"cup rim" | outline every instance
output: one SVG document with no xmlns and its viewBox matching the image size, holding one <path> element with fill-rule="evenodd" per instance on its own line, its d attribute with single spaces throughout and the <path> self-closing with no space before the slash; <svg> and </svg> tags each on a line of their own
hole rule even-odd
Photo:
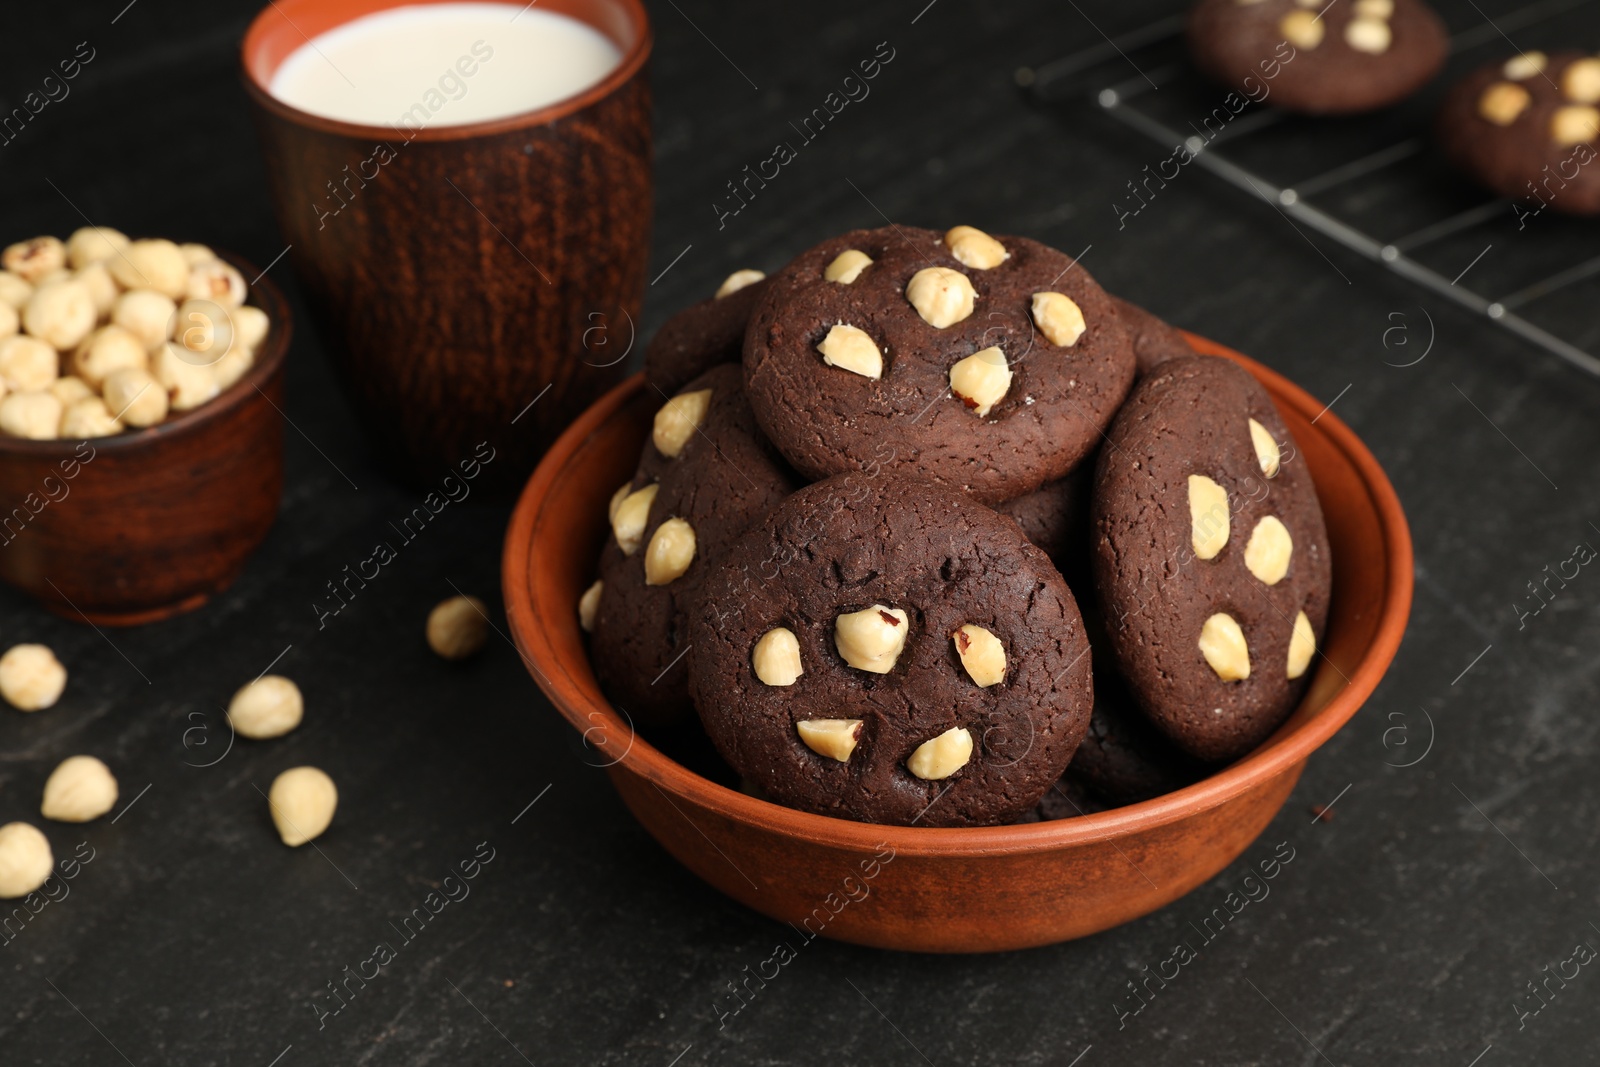
<svg viewBox="0 0 1600 1067">
<path fill-rule="evenodd" d="M 535 109 L 466 124 L 431 126 L 405 131 L 404 141 L 445 142 L 499 134 L 549 124 L 576 113 L 615 93 L 637 75 L 653 49 L 653 29 L 641 0 L 607 0 L 618 5 L 638 31 L 637 38 L 606 77 L 581 92 Z M 239 46 L 239 67 L 246 90 L 259 106 L 284 120 L 328 134 L 361 140 L 384 142 L 402 132 L 399 126 L 356 123 L 318 115 L 290 105 L 275 96 L 258 78 L 250 60 L 254 50 L 260 47 L 268 19 L 277 16 L 287 19 L 280 3 L 272 2 L 253 18 Z M 383 11 L 411 5 L 419 0 L 396 0 Z M 430 0 L 430 2 L 463 2 L 467 0 Z M 579 18 L 602 34 L 604 30 Z"/>
<path fill-rule="evenodd" d="M 57 438 L 38 440 L 0 435 L 0 453 L 48 458 L 68 458 L 76 455 L 76 449 L 87 440 L 96 453 L 126 451 L 187 433 L 205 423 L 233 412 L 278 371 L 289 350 L 292 331 L 292 321 L 287 302 L 280 290 L 247 260 L 226 251 L 214 249 L 218 257 L 233 266 L 246 276 L 257 275 L 249 287 L 255 303 L 268 313 L 270 322 L 269 332 L 251 367 L 239 380 L 212 400 L 166 419 L 154 426 L 93 438 Z"/>
<path fill-rule="evenodd" d="M 1296 768 L 1349 721 L 1375 689 L 1398 650 L 1409 617 L 1413 588 L 1412 541 L 1399 498 L 1376 459 L 1350 428 L 1303 389 L 1276 372 L 1223 345 L 1183 331 L 1197 353 L 1228 358 L 1243 366 L 1279 401 L 1311 420 L 1358 472 L 1383 532 L 1388 573 L 1378 621 L 1368 648 L 1346 683 L 1311 718 L 1289 730 L 1282 729 L 1251 753 L 1201 781 L 1140 803 L 1068 819 L 986 827 L 920 827 L 865 823 L 801 811 L 750 796 L 717 783 L 680 764 L 625 726 L 607 701 L 590 702 L 541 629 L 555 622 L 535 615 L 530 584 L 529 552 L 538 511 L 575 451 L 643 389 L 642 375 L 634 375 L 594 404 L 553 445 L 525 487 L 506 533 L 502 589 L 511 631 L 526 666 L 555 708 L 608 758 L 608 773 L 633 773 L 662 791 L 725 819 L 821 846 L 859 852 L 889 845 L 897 855 L 972 856 L 1042 852 L 1132 836 L 1177 823 L 1221 805 Z M 619 734 L 595 724 L 596 713 Z"/>
</svg>

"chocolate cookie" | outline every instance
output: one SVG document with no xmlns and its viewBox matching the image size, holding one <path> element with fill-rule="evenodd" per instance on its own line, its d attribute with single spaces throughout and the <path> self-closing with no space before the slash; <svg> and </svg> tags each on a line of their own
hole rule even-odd
<svg viewBox="0 0 1600 1067">
<path fill-rule="evenodd" d="M 1326 617 L 1331 579 L 1328 539 L 1310 473 L 1265 390 L 1242 367 L 1222 358 L 1199 356 L 1166 361 L 1140 382 L 1112 425 L 1098 462 L 1093 507 L 1093 569 L 1112 656 L 1140 709 L 1182 750 L 1206 762 L 1233 759 L 1253 749 L 1279 725 L 1305 688 Z"/>
<path fill-rule="evenodd" d="M 1182 752 L 1143 719 L 1114 669 L 1099 670 L 1097 664 L 1094 707 L 1088 732 L 1070 762 L 1066 776 L 1081 785 L 1109 808 L 1123 806 L 1160 796 L 1198 781 L 1209 773 L 1206 765 Z"/>
<path fill-rule="evenodd" d="M 1458 165 L 1496 193 L 1514 199 L 1535 200 L 1560 212 L 1582 215 L 1600 214 L 1600 166 L 1595 166 L 1600 125 L 1600 57 L 1565 51 L 1548 57 L 1539 52 L 1529 52 L 1475 71 L 1450 91 L 1438 119 L 1438 135 L 1444 151 Z"/>
<path fill-rule="evenodd" d="M 1092 495 L 1094 466 L 1092 454 L 1066 477 L 1046 483 L 1031 493 L 994 505 L 996 511 L 1014 521 L 1028 540 L 1047 554 L 1073 589 L 1086 588 L 1090 508 Z"/>
<path fill-rule="evenodd" d="M 645 443 L 636 474 L 612 499 L 612 530 L 600 557 L 601 588 L 594 608 L 591 650 L 595 671 L 608 698 L 637 725 L 663 725 L 684 718 L 689 711 L 686 626 L 688 606 L 713 565 L 734 540 L 796 487 L 794 475 L 760 434 L 742 391 L 742 372 L 736 364 L 722 364 L 694 380 L 657 414 L 651 440 Z"/>
<path fill-rule="evenodd" d="M 1188 30 L 1190 49 L 1197 66 L 1216 80 L 1235 89 L 1214 121 L 1226 123 L 1246 104 L 1236 93 L 1256 102 L 1313 114 L 1356 113 L 1380 108 L 1402 101 L 1430 81 L 1440 70 L 1448 54 L 1448 37 L 1441 19 L 1421 0 L 1201 0 L 1191 14 Z"/>
<path fill-rule="evenodd" d="M 645 350 L 643 369 L 647 382 L 668 396 L 678 392 L 690 381 L 718 364 L 741 361 L 744 334 L 751 314 L 767 283 L 764 273 L 754 270 L 740 270 L 729 276 L 713 297 L 692 305 L 669 318 L 658 330 Z"/>
<path fill-rule="evenodd" d="M 853 473 L 812 484 L 782 503 L 732 547 L 707 580 L 689 627 L 691 692 L 707 732 L 727 762 L 780 803 L 820 814 L 899 825 L 976 826 L 1012 821 L 1031 809 L 1059 777 L 1086 730 L 1093 697 L 1088 650 L 1075 599 L 1047 559 L 1007 520 L 957 492 L 924 482 Z"/>
<path fill-rule="evenodd" d="M 1109 806 L 1090 790 L 1073 772 L 1070 768 L 1048 791 L 1035 807 L 1015 821 L 1020 824 L 1043 822 L 1082 816 L 1108 810 Z"/>
<path fill-rule="evenodd" d="M 1137 372 L 1141 376 L 1147 374 L 1152 368 L 1168 359 L 1196 355 L 1179 330 L 1147 310 L 1113 295 L 1112 300 L 1130 335 L 1134 350 Z"/>
<path fill-rule="evenodd" d="M 744 349 L 747 390 L 758 420 L 780 451 L 807 477 L 818 478 L 845 471 L 890 472 L 921 477 L 994 503 L 1026 493 L 1069 472 L 1093 448 L 1133 381 L 1132 345 L 1108 297 L 1079 264 L 1064 254 L 1022 237 L 995 238 L 966 226 L 941 234 L 925 229 L 887 227 L 843 234 L 805 252 L 772 279 L 751 320 Z"/>
</svg>

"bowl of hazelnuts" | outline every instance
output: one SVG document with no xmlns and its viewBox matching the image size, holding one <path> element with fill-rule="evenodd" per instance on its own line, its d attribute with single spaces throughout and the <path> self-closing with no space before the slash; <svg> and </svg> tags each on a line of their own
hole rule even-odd
<svg viewBox="0 0 1600 1067">
<path fill-rule="evenodd" d="M 159 239 L 134 240 L 108 227 L 84 227 L 66 239 L 37 236 L 0 251 L 0 578 L 63 616 L 110 625 L 134 625 L 193 609 L 232 582 L 275 519 L 282 485 L 282 376 L 290 335 L 288 308 L 277 289 L 246 262 L 203 245 Z"/>
</svg>

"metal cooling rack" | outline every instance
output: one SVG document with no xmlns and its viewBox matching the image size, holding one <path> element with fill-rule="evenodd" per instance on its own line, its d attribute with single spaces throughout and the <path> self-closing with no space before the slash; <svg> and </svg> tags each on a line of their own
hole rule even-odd
<svg viewBox="0 0 1600 1067">
<path fill-rule="evenodd" d="M 1199 167 L 1375 265 L 1410 280 L 1598 377 L 1600 359 L 1586 349 L 1600 347 L 1600 318 L 1592 310 L 1600 291 L 1600 223 L 1544 211 L 1520 220 L 1511 200 L 1492 199 L 1442 163 L 1432 145 L 1431 122 L 1444 92 L 1469 70 L 1521 50 L 1552 50 L 1577 41 L 1600 47 L 1600 7 L 1587 0 L 1545 0 L 1488 13 L 1475 2 L 1443 15 L 1455 29 L 1450 64 L 1433 85 L 1402 105 L 1373 114 L 1340 118 L 1309 118 L 1252 103 L 1210 136 L 1196 123 L 1217 108 L 1227 90 L 1199 75 L 1183 52 L 1184 15 L 1166 18 L 1018 74 L 1037 102 L 1056 107 L 1091 105 L 1172 152 L 1183 144 L 1193 155 L 1186 168 Z"/>
</svg>

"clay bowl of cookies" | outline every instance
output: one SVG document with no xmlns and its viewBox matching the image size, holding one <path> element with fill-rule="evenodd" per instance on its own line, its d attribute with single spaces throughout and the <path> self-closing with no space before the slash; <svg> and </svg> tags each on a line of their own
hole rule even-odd
<svg viewBox="0 0 1600 1067">
<path fill-rule="evenodd" d="M 927 953 L 1003 951 L 1082 937 L 1154 911 L 1214 877 L 1262 833 L 1291 792 L 1309 756 L 1357 711 L 1396 654 L 1410 607 L 1413 562 L 1405 519 L 1388 479 L 1356 436 L 1303 389 L 1234 351 L 1179 331 L 1101 289 L 1079 263 L 1039 242 L 961 227 L 943 233 L 906 227 L 854 231 L 823 242 L 770 276 L 746 270 L 665 326 L 646 353 L 645 370 L 586 411 L 549 452 L 525 488 L 508 532 L 502 574 L 510 624 L 531 672 L 645 828 L 678 860 L 720 891 L 810 937 Z"/>
<path fill-rule="evenodd" d="M 100 625 L 136 625 L 195 608 L 234 580 L 275 519 L 282 485 L 282 377 L 290 333 L 289 309 L 275 287 L 244 262 L 201 245 L 129 237 L 109 228 L 84 228 L 65 241 L 47 236 L 10 245 L 0 260 L 0 578 L 63 616 Z"/>
</svg>

